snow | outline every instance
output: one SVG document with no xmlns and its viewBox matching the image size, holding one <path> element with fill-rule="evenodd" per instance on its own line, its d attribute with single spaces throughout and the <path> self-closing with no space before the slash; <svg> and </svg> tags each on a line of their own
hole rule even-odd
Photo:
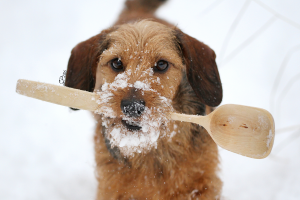
<svg viewBox="0 0 300 200">
<path fill-rule="evenodd" d="M 267 143 L 266 141 L 267 145 L 268 149 L 273 138 L 272 129 L 269 130 L 269 135 L 267 137 Z"/>
<path fill-rule="evenodd" d="M 234 123 L 235 117 L 233 116 L 228 116 L 228 123 L 230 124 Z"/>
<path fill-rule="evenodd" d="M 59 85 L 59 78 L 66 69 L 71 49 L 78 43 L 85 40 L 111 25 L 115 20 L 122 7 L 122 0 L 100 1 L 93 0 L 79 1 L 64 0 L 42 1 L 33 0 L 21 1 L 0 1 L 0 24 L 2 29 L 0 40 L 1 94 L 0 147 L 0 199 L 8 200 L 29 199 L 35 200 L 72 199 L 95 199 L 96 183 L 94 171 L 95 167 L 93 148 L 93 134 L 95 125 L 90 113 L 86 111 L 71 111 L 65 107 L 22 96 L 15 92 L 16 83 L 19 78 L 55 84 Z M 271 112 L 274 117 L 276 129 L 283 129 L 292 126 L 300 126 L 299 88 L 300 82 L 297 76 L 300 72 L 299 32 L 300 16 L 299 10 L 300 2 L 296 0 L 277 1 L 260 0 L 271 8 L 272 12 L 251 0 L 239 21 L 235 21 L 246 1 L 193 1 L 171 0 L 158 11 L 159 16 L 172 22 L 185 32 L 209 45 L 216 53 L 224 94 L 223 104 L 239 104 L 263 108 Z M 223 194 L 225 200 L 282 200 L 298 200 L 300 195 L 300 138 L 299 127 L 276 133 L 272 154 L 268 158 L 260 160 L 251 159 L 220 149 L 221 170 L 220 175 L 224 183 Z M 273 12 L 285 17 L 272 20 Z M 261 33 L 254 37 L 250 37 L 257 32 Z M 266 28 L 262 29 L 266 23 L 270 24 Z M 235 22 L 236 26 L 231 26 Z"/>
<path fill-rule="evenodd" d="M 144 83 L 140 81 L 136 81 L 134 84 L 134 87 L 138 89 L 147 90 L 149 90 L 150 89 L 149 84 Z"/>
<path fill-rule="evenodd" d="M 142 76 L 141 80 L 137 80 L 132 84 L 128 83 L 132 71 L 129 69 L 117 75 L 112 83 L 105 82 L 101 87 L 101 90 L 97 92 L 99 99 L 95 101 L 99 104 L 99 108 L 94 112 L 97 114 L 101 114 L 102 118 L 102 125 L 106 127 L 106 136 L 110 141 L 112 147 L 118 146 L 123 155 L 128 156 L 134 156 L 134 153 L 146 153 L 153 148 L 157 148 L 157 139 L 160 137 L 173 137 L 175 133 L 167 134 L 168 129 L 160 131 L 161 125 L 168 126 L 169 120 L 165 114 L 173 110 L 171 103 L 171 100 L 159 95 L 157 91 L 151 88 L 151 83 L 159 82 L 160 80 L 153 77 L 153 70 L 151 69 L 145 71 Z M 117 115 L 113 109 L 114 105 L 114 91 L 121 91 L 129 88 L 133 88 L 140 91 L 143 96 L 145 91 L 150 91 L 157 94 L 160 101 L 160 108 L 156 108 L 154 107 L 150 108 L 146 106 L 145 107 L 142 115 L 137 122 L 136 118 L 125 116 L 120 116 L 122 120 L 125 120 L 128 124 L 141 127 L 141 130 L 129 131 L 127 128 L 120 124 L 115 125 L 112 130 L 109 124 L 112 124 L 111 120 L 117 117 Z M 133 105 L 138 108 L 144 107 L 142 104 L 136 102 L 132 105 L 125 106 L 124 110 L 130 109 Z M 148 78 L 143 78 L 144 77 L 150 77 Z"/>
<path fill-rule="evenodd" d="M 268 120 L 267 116 L 258 116 L 258 122 L 261 128 L 264 129 L 268 128 L 268 124 L 269 118 Z"/>
</svg>

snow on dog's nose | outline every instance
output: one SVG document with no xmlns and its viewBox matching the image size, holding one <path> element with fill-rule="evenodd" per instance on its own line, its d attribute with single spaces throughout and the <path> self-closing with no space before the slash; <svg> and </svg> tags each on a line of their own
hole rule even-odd
<svg viewBox="0 0 300 200">
<path fill-rule="evenodd" d="M 143 112 L 145 109 L 145 102 L 144 100 L 132 99 L 123 99 L 121 102 L 121 107 L 122 111 L 127 117 L 131 117 L 135 118 L 141 116 Z"/>
</svg>

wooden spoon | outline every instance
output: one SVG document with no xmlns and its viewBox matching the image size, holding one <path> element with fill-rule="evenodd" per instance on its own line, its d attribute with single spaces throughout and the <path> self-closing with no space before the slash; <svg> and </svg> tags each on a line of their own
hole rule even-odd
<svg viewBox="0 0 300 200">
<path fill-rule="evenodd" d="M 170 113 L 169 117 L 174 120 L 196 123 L 204 127 L 218 145 L 227 150 L 249 157 L 258 159 L 267 157 L 270 153 L 273 145 L 275 134 L 275 129 L 273 117 L 268 111 L 258 108 L 239 105 L 227 104 L 219 107 L 207 116 L 199 116 L 174 113 Z M 26 96 L 69 107 L 93 111 L 97 110 L 100 105 L 95 102 L 98 99 L 97 94 L 89 92 L 66 87 L 20 79 L 17 83 L 16 92 Z"/>
</svg>

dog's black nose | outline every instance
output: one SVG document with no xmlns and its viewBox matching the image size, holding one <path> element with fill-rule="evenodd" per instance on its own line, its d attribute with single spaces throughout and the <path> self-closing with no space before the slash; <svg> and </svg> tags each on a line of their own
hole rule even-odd
<svg viewBox="0 0 300 200">
<path fill-rule="evenodd" d="M 143 112 L 145 109 L 145 101 L 141 100 L 133 99 L 125 99 L 121 101 L 121 107 L 122 111 L 126 116 L 131 117 L 137 117 L 141 116 Z"/>
</svg>

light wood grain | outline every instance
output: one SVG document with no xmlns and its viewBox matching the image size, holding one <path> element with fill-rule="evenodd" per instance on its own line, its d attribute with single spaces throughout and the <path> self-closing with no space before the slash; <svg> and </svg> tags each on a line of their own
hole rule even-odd
<svg viewBox="0 0 300 200">
<path fill-rule="evenodd" d="M 94 93 L 89 92 L 75 89 L 66 87 L 60 86 L 44 83 L 34 81 L 19 79 L 16 88 L 16 92 L 22 95 L 53 103 L 74 108 L 87 110 L 91 111 L 95 111 L 99 105 L 95 101 L 96 97 Z"/>
</svg>

